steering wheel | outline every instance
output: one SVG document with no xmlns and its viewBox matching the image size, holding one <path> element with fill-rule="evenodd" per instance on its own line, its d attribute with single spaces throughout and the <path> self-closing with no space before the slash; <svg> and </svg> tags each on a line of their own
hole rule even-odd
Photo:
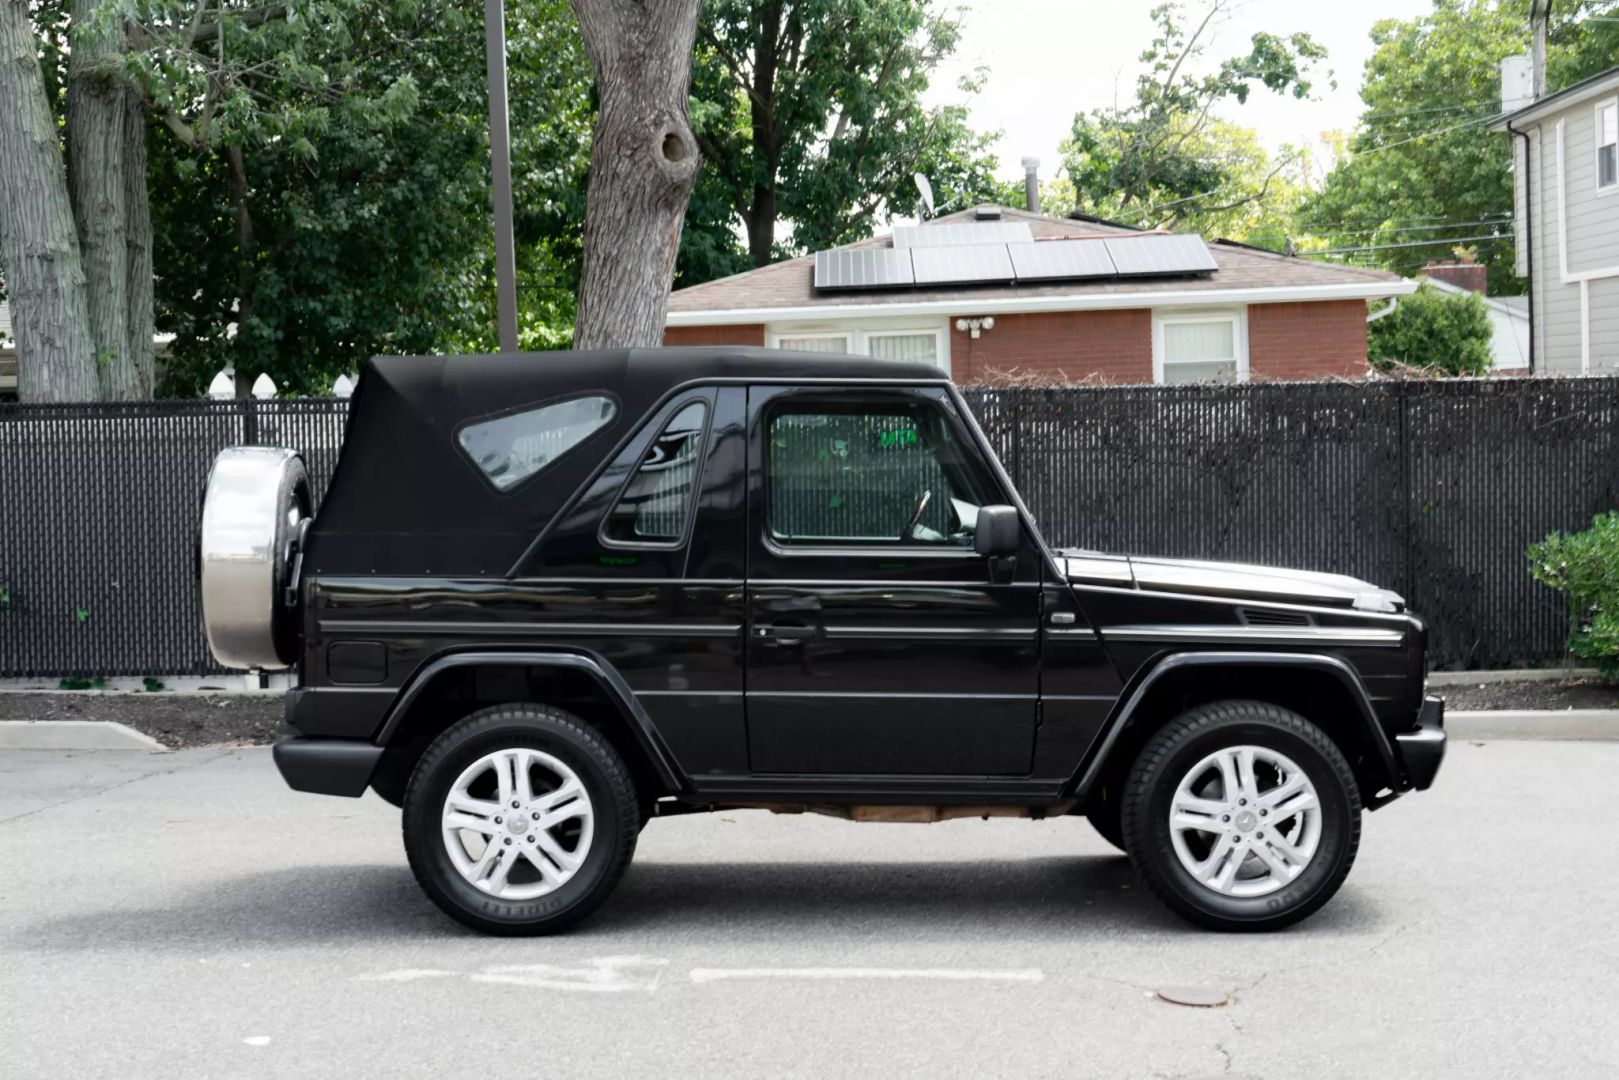
<svg viewBox="0 0 1619 1080">
<path fill-rule="evenodd" d="M 920 522 L 925 511 L 931 500 L 932 494 L 931 489 L 926 489 L 921 495 L 905 529 L 900 536 L 901 541 L 911 538 Z"/>
</svg>

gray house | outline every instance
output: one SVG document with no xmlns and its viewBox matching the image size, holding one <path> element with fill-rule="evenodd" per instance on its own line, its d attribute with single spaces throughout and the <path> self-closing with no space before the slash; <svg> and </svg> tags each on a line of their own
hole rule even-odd
<svg viewBox="0 0 1619 1080">
<path fill-rule="evenodd" d="M 1530 348 L 1536 374 L 1619 373 L 1619 71 L 1618 67 L 1539 99 L 1512 98 L 1506 89 L 1503 115 L 1491 123 L 1491 129 L 1506 134 L 1513 142 L 1518 273 L 1528 279 L 1532 298 Z"/>
</svg>

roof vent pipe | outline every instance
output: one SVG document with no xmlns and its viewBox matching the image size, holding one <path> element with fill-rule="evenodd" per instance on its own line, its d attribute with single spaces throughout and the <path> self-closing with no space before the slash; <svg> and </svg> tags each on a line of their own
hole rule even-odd
<svg viewBox="0 0 1619 1080">
<path fill-rule="evenodd" d="M 1040 213 L 1040 202 L 1038 172 L 1040 164 L 1040 159 L 1032 156 L 1022 158 L 1022 162 L 1025 172 L 1025 193 L 1026 209 L 1031 213 Z"/>
</svg>

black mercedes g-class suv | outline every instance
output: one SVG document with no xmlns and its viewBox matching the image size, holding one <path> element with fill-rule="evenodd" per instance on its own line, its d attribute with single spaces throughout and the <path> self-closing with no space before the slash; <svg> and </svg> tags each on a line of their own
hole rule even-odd
<svg viewBox="0 0 1619 1080">
<path fill-rule="evenodd" d="M 1424 696 L 1424 627 L 1395 594 L 1347 576 L 1050 549 L 957 390 L 929 364 L 719 347 L 482 357 L 377 358 L 362 371 L 337 469 L 317 514 L 297 452 L 253 446 L 224 451 L 209 476 L 200 536 L 203 607 L 212 651 L 227 666 L 296 669 L 276 764 L 293 789 L 354 797 L 369 789 L 402 809 L 405 852 L 425 892 L 454 919 L 493 934 L 552 932 L 589 914 L 616 885 L 650 817 L 746 807 L 888 822 L 1084 814 L 1171 908 L 1207 928 L 1242 930 L 1282 927 L 1321 907 L 1345 879 L 1357 850 L 1361 812 L 1432 783 L 1445 750 L 1441 700 Z"/>
</svg>

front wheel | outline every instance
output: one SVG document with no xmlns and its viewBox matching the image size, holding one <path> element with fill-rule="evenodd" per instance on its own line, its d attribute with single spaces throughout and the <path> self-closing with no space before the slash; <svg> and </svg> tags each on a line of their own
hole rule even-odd
<svg viewBox="0 0 1619 1080">
<path fill-rule="evenodd" d="M 1121 802 L 1123 839 L 1131 860 L 1153 891 L 1181 916 L 1208 928 L 1234 931 L 1275 929 L 1300 920 L 1324 905 L 1346 879 L 1358 847 L 1361 807 L 1357 783 L 1344 756 L 1326 733 L 1296 713 L 1262 701 L 1221 701 L 1194 708 L 1171 721 L 1146 744 L 1130 773 Z"/>
<path fill-rule="evenodd" d="M 479 711 L 451 726 L 428 747 L 415 769 L 404 796 L 403 833 L 409 864 L 425 892 L 444 912 L 473 929 L 501 935 L 532 935 L 555 932 L 585 917 L 603 901 L 619 880 L 633 853 L 642 815 L 633 781 L 621 758 L 601 734 L 568 712 L 543 706 L 505 705 Z"/>
</svg>

